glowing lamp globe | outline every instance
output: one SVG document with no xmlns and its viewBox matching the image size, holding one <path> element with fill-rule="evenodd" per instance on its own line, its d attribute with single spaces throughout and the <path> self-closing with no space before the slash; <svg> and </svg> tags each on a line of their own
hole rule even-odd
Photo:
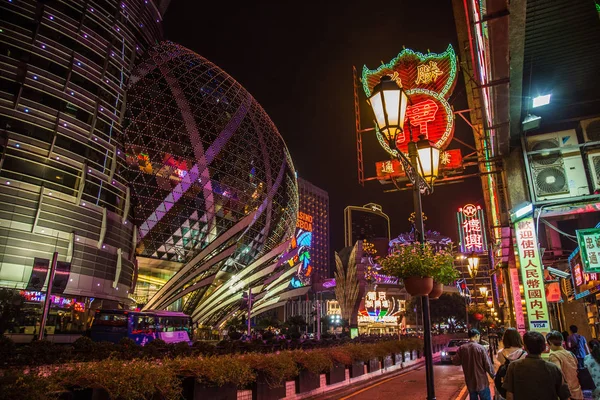
<svg viewBox="0 0 600 400">
<path fill-rule="evenodd" d="M 397 136 L 404 131 L 404 124 L 408 100 L 406 93 L 390 76 L 385 75 L 381 77 L 380 83 L 375 86 L 371 96 L 368 101 L 372 108 L 375 116 L 375 123 L 388 142 L 391 148 L 395 148 Z"/>
</svg>

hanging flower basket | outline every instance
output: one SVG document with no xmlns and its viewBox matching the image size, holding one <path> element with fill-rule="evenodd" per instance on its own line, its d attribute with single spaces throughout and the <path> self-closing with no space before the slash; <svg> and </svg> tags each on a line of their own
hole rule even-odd
<svg viewBox="0 0 600 400">
<path fill-rule="evenodd" d="M 429 298 L 432 299 L 439 299 L 439 298 L 443 293 L 443 289 L 444 285 L 445 284 L 434 281 L 433 284 L 433 288 L 431 292 L 429 294 Z"/>
<path fill-rule="evenodd" d="M 427 295 L 432 291 L 433 287 L 433 278 L 429 277 L 409 277 L 404 279 L 404 285 L 407 292 L 412 296 L 423 296 Z"/>
</svg>

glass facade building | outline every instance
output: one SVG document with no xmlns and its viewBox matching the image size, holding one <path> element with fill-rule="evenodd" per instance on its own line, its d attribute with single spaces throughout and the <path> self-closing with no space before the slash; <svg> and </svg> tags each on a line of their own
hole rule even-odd
<svg viewBox="0 0 600 400">
<path fill-rule="evenodd" d="M 126 158 L 130 169 L 128 179 L 131 185 L 133 212 L 138 230 L 136 251 L 139 257 L 181 264 L 181 268 L 149 299 L 144 309 L 180 307 L 198 323 L 214 326 L 238 309 L 243 291 L 250 287 L 265 288 L 264 280 L 272 278 L 283 269 L 277 259 L 286 249 L 294 233 L 298 209 L 298 191 L 293 164 L 283 140 L 265 111 L 241 85 L 214 64 L 185 47 L 169 42 L 163 42 L 149 50 L 134 71 L 127 94 L 128 124 L 126 130 Z M 160 264 L 154 263 L 154 269 L 160 269 Z M 257 299 L 257 307 L 264 300 Z"/>
<path fill-rule="evenodd" d="M 47 279 L 48 263 L 56 250 L 63 279 L 58 294 L 74 299 L 71 303 L 58 297 L 52 304 L 71 310 L 78 304 L 95 307 L 111 307 L 130 302 L 128 295 L 134 284 L 135 265 L 134 260 L 133 225 L 129 218 L 130 199 L 127 180 L 123 173 L 126 168 L 122 128 L 125 116 L 125 92 L 132 68 L 139 56 L 161 37 L 161 16 L 152 1 L 54 0 L 42 1 L 20 0 L 0 2 L 0 130 L 2 155 L 0 161 L 0 286 L 22 290 L 27 303 L 40 304 L 39 292 Z M 74 320 L 62 326 L 77 330 Z"/>
</svg>

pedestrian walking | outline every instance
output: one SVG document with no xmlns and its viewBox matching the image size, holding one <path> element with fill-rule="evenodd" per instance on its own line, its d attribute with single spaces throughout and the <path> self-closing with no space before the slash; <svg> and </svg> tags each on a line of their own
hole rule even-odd
<svg viewBox="0 0 600 400">
<path fill-rule="evenodd" d="M 584 336 L 578 334 L 578 327 L 575 325 L 570 325 L 569 329 L 571 333 L 567 340 L 567 349 L 571 351 L 576 357 L 578 361 L 579 369 L 584 369 L 584 359 L 586 355 L 590 353 L 590 351 L 586 340 Z"/>
<path fill-rule="evenodd" d="M 554 364 L 542 359 L 541 356 L 546 347 L 546 341 L 543 335 L 538 332 L 531 331 L 525 333 L 523 337 L 524 347 L 528 354 L 525 358 L 519 359 L 511 362 L 508 368 L 504 382 L 503 387 L 507 392 L 506 400 L 554 400 L 558 398 L 562 400 L 567 400 L 570 396 L 569 388 L 565 382 L 560 368 Z"/>
<path fill-rule="evenodd" d="M 586 355 L 584 362 L 585 367 L 587 368 L 596 387 L 596 388 L 593 392 L 593 400 L 600 400 L 600 342 L 597 340 L 590 341 L 591 350 L 590 354 Z"/>
<path fill-rule="evenodd" d="M 495 395 L 495 400 L 505 400 L 506 392 L 502 387 L 510 362 L 526 357 L 527 353 L 523 348 L 523 344 L 520 333 L 514 328 L 509 328 L 505 330 L 502 340 L 503 348 L 498 352 L 497 359 L 501 364 L 496 373 L 494 383 L 496 388 Z"/>
<path fill-rule="evenodd" d="M 476 329 L 472 329 L 468 331 L 469 342 L 460 346 L 452 360 L 455 365 L 461 365 L 463 370 L 464 375 L 467 388 L 469 392 L 470 400 L 491 400 L 491 392 L 489 386 L 488 375 L 494 378 L 494 372 L 492 363 L 485 348 L 478 343 L 480 339 L 480 332 Z"/>
<path fill-rule="evenodd" d="M 573 400 L 583 400 L 584 398 L 578 377 L 578 361 L 574 354 L 563 348 L 563 337 L 561 333 L 557 331 L 552 331 L 546 335 L 546 339 L 550 347 L 549 361 L 558 366 L 562 370 L 563 377 L 569 388 L 571 394 L 570 397 Z"/>
</svg>

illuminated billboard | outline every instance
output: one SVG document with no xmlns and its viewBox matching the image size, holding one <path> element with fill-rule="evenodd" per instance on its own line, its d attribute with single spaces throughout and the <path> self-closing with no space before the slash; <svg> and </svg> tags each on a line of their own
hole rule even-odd
<svg viewBox="0 0 600 400">
<path fill-rule="evenodd" d="M 370 291 L 365 294 L 362 305 L 359 309 L 358 322 L 363 323 L 383 322 L 384 323 L 398 323 L 398 318 L 405 310 L 405 301 L 392 296 L 388 297 L 386 291 Z"/>
<path fill-rule="evenodd" d="M 454 116 L 450 105 L 447 100 L 451 94 L 455 85 L 457 68 L 457 57 L 451 45 L 441 54 L 430 53 L 424 54 L 408 49 L 403 50 L 397 57 L 373 70 L 363 67 L 362 76 L 363 89 L 366 95 L 370 98 L 373 88 L 380 82 L 381 76 L 389 76 L 404 88 L 410 104 L 407 108 L 405 126 L 409 126 L 413 139 L 421 135 L 433 142 L 440 149 L 445 149 L 451 141 L 454 131 Z M 408 153 L 408 143 L 412 140 L 406 128 L 405 133 L 399 134 L 396 143 L 397 148 L 404 153 Z M 392 152 L 379 131 L 376 132 L 380 143 L 388 152 Z"/>
<path fill-rule="evenodd" d="M 303 212 L 299 212 L 296 227 L 296 233 L 291 243 L 290 252 L 298 248 L 297 255 L 288 261 L 291 266 L 297 266 L 297 272 L 292 278 L 290 283 L 292 287 L 297 288 L 310 285 L 313 271 L 313 267 L 311 263 L 312 227 L 313 217 L 310 215 Z"/>
<path fill-rule="evenodd" d="M 459 250 L 463 253 L 483 253 L 487 252 L 488 246 L 485 225 L 485 219 L 483 211 L 479 205 L 468 204 L 458 209 L 457 219 L 459 238 Z"/>
<path fill-rule="evenodd" d="M 402 178 L 406 176 L 400 161 L 396 159 L 376 162 L 376 175 L 379 181 L 385 181 L 394 178 Z M 441 153 L 440 158 L 440 170 L 442 174 L 449 171 L 461 170 L 463 167 L 463 161 L 462 154 L 460 149 L 454 149 L 450 150 L 447 150 Z"/>
</svg>

